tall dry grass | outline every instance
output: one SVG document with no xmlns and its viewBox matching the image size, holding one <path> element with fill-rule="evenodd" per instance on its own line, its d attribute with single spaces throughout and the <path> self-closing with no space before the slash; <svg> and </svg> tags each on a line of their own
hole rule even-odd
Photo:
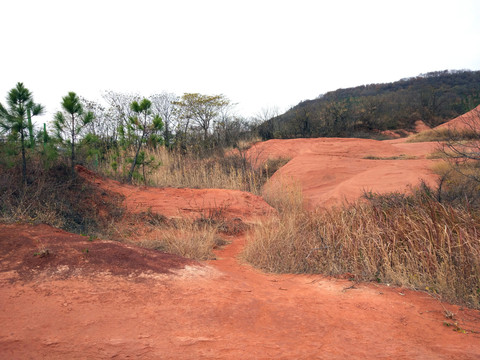
<svg viewBox="0 0 480 360">
<path fill-rule="evenodd" d="M 137 180 L 138 183 L 161 187 L 198 188 L 214 188 L 240 190 L 260 194 L 262 187 L 275 171 L 286 163 L 287 159 L 270 160 L 258 167 L 251 166 L 256 162 L 255 155 L 248 155 L 245 151 L 234 149 L 219 151 L 208 156 L 192 153 L 184 153 L 180 151 L 169 150 L 163 147 L 159 147 L 155 149 L 149 148 L 145 150 L 145 158 L 152 162 L 143 171 L 143 167 L 139 166 L 138 172 L 145 175 L 144 180 Z M 125 178 L 131 165 L 127 160 L 132 155 L 130 151 L 122 154 L 109 153 L 100 165 L 99 170 L 103 175 L 120 179 Z"/>
<path fill-rule="evenodd" d="M 396 194 L 372 197 L 369 201 L 331 210 L 306 211 L 298 207 L 298 198 L 291 207 L 283 204 L 278 218 L 273 218 L 255 229 L 243 253 L 245 260 L 265 271 L 283 273 L 320 273 L 328 275 L 351 274 L 358 280 L 375 281 L 394 284 L 427 291 L 449 301 L 459 302 L 480 309 L 480 216 L 476 212 L 441 204 L 425 191 L 419 191 L 411 196 Z"/>
<path fill-rule="evenodd" d="M 225 243 L 220 235 L 218 227 L 212 224 L 195 222 L 190 220 L 182 219 L 175 222 L 171 222 L 167 225 L 138 224 L 132 227 L 130 232 L 121 224 L 123 241 L 144 247 L 182 256 L 188 258 L 198 260 L 207 260 L 215 258 L 213 250 Z M 131 236 L 124 236 L 129 233 Z"/>
<path fill-rule="evenodd" d="M 189 219 L 185 218 L 171 219 L 149 212 L 137 214 L 127 214 L 121 222 L 112 223 L 107 237 L 144 247 L 170 253 L 197 260 L 207 260 L 216 259 L 213 250 L 226 244 L 227 235 L 239 235 L 248 229 L 247 225 L 239 221 L 226 219 L 221 211 L 216 212 L 206 213 L 198 219 Z"/>
</svg>

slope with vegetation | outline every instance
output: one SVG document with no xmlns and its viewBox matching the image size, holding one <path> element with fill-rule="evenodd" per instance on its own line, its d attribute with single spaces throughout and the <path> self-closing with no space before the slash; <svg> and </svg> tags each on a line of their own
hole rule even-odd
<svg viewBox="0 0 480 360">
<path fill-rule="evenodd" d="M 431 127 L 433 127 L 462 114 L 472 109 L 480 103 L 480 71 L 446 71 L 428 73 L 391 83 L 366 85 L 329 92 L 313 100 L 303 101 L 283 114 L 268 120 L 259 127 L 259 133 L 264 140 L 275 138 L 319 137 L 366 137 L 379 136 L 378 131 L 392 129 L 414 130 L 416 120 L 421 120 Z"/>
</svg>

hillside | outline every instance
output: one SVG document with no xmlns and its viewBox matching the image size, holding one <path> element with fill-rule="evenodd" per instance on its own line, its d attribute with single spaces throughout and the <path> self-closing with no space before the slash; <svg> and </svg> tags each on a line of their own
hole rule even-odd
<svg viewBox="0 0 480 360">
<path fill-rule="evenodd" d="M 315 99 L 303 101 L 283 114 L 264 122 L 259 128 L 259 134 L 264 140 L 276 138 L 320 137 L 371 137 L 382 130 L 392 130 L 399 129 L 414 130 L 416 121 L 421 120 L 431 127 L 439 125 L 472 109 L 480 103 L 480 71 L 446 71 L 433 72 L 410 78 L 402 79 L 393 83 L 364 85 L 346 89 L 340 89 L 321 95 Z"/>
</svg>

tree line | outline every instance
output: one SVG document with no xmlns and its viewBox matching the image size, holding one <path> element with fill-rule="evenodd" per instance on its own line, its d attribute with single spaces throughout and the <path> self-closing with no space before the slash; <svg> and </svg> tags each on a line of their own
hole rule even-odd
<svg viewBox="0 0 480 360">
<path fill-rule="evenodd" d="M 259 126 L 259 133 L 264 140 L 274 138 L 319 137 L 329 136 L 344 137 L 357 137 L 370 136 L 380 130 L 413 129 L 416 120 L 422 120 L 428 125 L 433 127 L 458 116 L 476 107 L 480 102 L 480 71 L 450 71 L 447 70 L 422 74 L 416 77 L 403 79 L 394 83 L 365 85 L 346 89 L 341 89 L 323 94 L 312 100 L 303 101 L 280 116 L 273 117 Z"/>
<path fill-rule="evenodd" d="M 129 156 L 130 168 L 126 181 L 131 182 L 135 176 L 139 176 L 138 167 L 150 164 L 155 159 L 147 159 L 143 150 L 145 146 L 153 147 L 162 146 L 173 150 L 202 152 L 221 147 L 236 146 L 240 140 L 251 137 L 255 129 L 255 123 L 239 116 L 235 112 L 234 105 L 225 95 L 207 95 L 196 93 L 186 93 L 180 96 L 168 92 L 164 92 L 145 97 L 139 95 L 107 91 L 102 95 L 106 105 L 83 98 L 74 92 L 70 92 L 60 100 L 61 109 L 48 124 L 43 124 L 43 128 L 37 130 L 31 118 L 42 114 L 46 111 L 43 105 L 35 103 L 32 92 L 25 87 L 23 83 L 18 83 L 8 92 L 6 105 L 0 104 L 0 123 L 3 158 L 4 165 L 12 165 L 21 154 L 22 174 L 23 182 L 28 183 L 27 172 L 28 154 L 37 153 L 45 164 L 50 164 L 60 157 L 68 157 L 72 176 L 76 176 L 74 169 L 78 161 L 87 159 L 98 163 L 108 151 Z"/>
</svg>

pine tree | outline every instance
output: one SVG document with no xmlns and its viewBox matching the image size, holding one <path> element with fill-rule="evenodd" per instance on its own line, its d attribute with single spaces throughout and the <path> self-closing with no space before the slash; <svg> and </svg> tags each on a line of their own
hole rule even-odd
<svg viewBox="0 0 480 360">
<path fill-rule="evenodd" d="M 30 117 L 42 114 L 44 112 L 44 108 L 42 105 L 34 103 L 32 93 L 19 82 L 16 87 L 9 91 L 7 98 L 8 109 L 1 104 L 0 105 L 0 126 L 4 131 L 8 132 L 12 135 L 11 138 L 16 139 L 20 138 L 22 161 L 22 177 L 23 183 L 27 183 L 26 146 L 33 146 L 33 126 Z M 30 135 L 29 138 L 31 140 L 27 143 L 27 129 Z"/>
<path fill-rule="evenodd" d="M 63 112 L 57 112 L 54 119 L 54 125 L 58 137 L 63 141 L 70 143 L 71 151 L 71 169 L 72 179 L 75 175 L 75 170 L 74 170 L 76 158 L 75 153 L 75 146 L 78 135 L 80 134 L 86 125 L 93 121 L 94 117 L 93 113 L 89 111 L 85 112 L 78 96 L 73 92 L 69 92 L 67 96 L 63 97 L 61 105 L 63 109 Z"/>
</svg>

